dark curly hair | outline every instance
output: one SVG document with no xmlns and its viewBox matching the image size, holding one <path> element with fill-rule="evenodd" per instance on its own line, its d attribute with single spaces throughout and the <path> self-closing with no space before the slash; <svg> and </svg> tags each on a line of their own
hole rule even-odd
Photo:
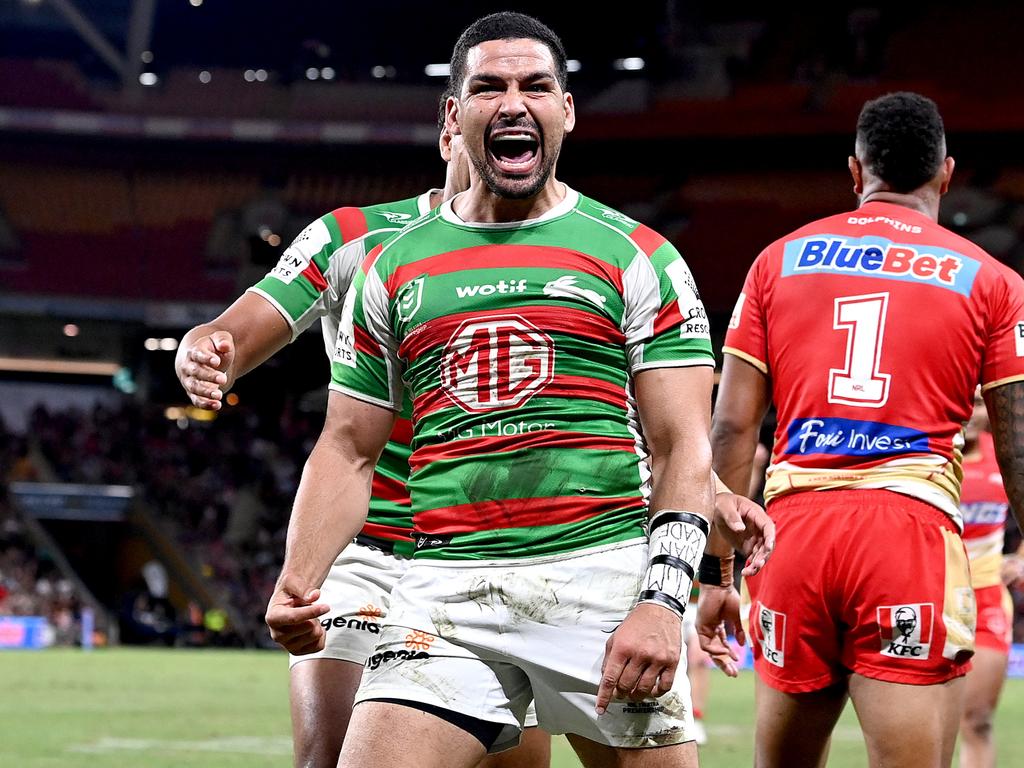
<svg viewBox="0 0 1024 768">
<path fill-rule="evenodd" d="M 484 42 L 495 40 L 530 39 L 535 40 L 547 46 L 551 52 L 555 64 L 558 83 L 564 91 L 567 86 L 567 60 L 563 44 L 560 39 L 551 29 L 535 18 L 521 13 L 513 12 L 501 12 L 485 16 L 472 23 L 461 35 L 454 47 L 450 63 L 450 74 L 446 94 L 455 95 L 460 93 L 465 79 L 467 57 L 470 49 Z"/>
<path fill-rule="evenodd" d="M 858 119 L 857 128 L 857 143 L 863 153 L 861 158 L 871 173 L 883 180 L 894 192 L 905 193 L 915 190 L 933 178 L 943 163 L 945 152 L 944 126 L 935 102 L 921 95 L 910 92 L 894 92 L 865 103 Z"/>
<path fill-rule="evenodd" d="M 447 87 L 441 94 L 439 100 L 437 120 L 439 131 L 445 129 L 447 112 L 446 114 L 447 99 L 451 94 Z"/>
</svg>

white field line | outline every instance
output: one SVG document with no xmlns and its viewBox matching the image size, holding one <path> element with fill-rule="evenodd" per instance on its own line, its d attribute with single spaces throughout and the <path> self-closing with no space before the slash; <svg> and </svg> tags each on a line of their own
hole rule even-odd
<svg viewBox="0 0 1024 768">
<path fill-rule="evenodd" d="M 180 740 L 106 737 L 90 743 L 73 745 L 67 748 L 69 752 L 92 754 L 107 754 L 121 752 L 147 752 L 160 751 L 251 754 L 260 755 L 292 755 L 292 740 L 288 737 L 252 737 L 240 736 L 199 740 Z"/>
</svg>

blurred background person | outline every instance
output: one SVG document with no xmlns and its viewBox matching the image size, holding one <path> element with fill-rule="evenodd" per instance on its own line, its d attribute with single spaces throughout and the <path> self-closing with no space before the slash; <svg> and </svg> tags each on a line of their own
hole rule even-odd
<svg viewBox="0 0 1024 768">
<path fill-rule="evenodd" d="M 971 581 L 977 605 L 976 647 L 971 669 L 966 678 L 965 706 L 960 728 L 960 768 L 992 768 L 998 764 L 993 719 L 1005 682 L 1013 631 L 1013 603 L 1007 584 L 1019 589 L 1024 583 L 1024 560 L 1019 552 L 1003 555 L 1009 504 L 997 461 L 985 402 L 978 393 L 975 399 L 974 411 L 964 430 L 963 464 L 964 475 L 960 504 L 964 523 L 963 536 L 971 566 Z"/>
</svg>

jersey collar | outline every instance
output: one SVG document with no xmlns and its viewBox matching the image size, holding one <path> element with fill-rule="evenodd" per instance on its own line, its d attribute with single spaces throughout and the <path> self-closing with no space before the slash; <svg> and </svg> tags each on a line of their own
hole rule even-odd
<svg viewBox="0 0 1024 768">
<path fill-rule="evenodd" d="M 416 201 L 417 210 L 420 217 L 430 212 L 432 209 L 430 202 L 431 198 L 434 193 L 443 193 L 443 190 L 432 188 L 418 197 Z"/>
<path fill-rule="evenodd" d="M 563 200 L 538 217 L 521 221 L 507 222 L 471 222 L 465 221 L 454 212 L 453 203 L 460 196 L 457 195 L 442 204 L 439 216 L 448 222 L 462 227 L 485 230 L 501 230 L 525 228 L 539 225 L 560 217 L 575 208 L 579 201 L 579 193 L 574 190 L 567 185 L 563 184 L 566 193 Z"/>
</svg>

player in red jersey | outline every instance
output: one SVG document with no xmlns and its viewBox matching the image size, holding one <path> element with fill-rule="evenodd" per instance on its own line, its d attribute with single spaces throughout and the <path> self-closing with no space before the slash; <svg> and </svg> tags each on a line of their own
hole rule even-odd
<svg viewBox="0 0 1024 768">
<path fill-rule="evenodd" d="M 976 653 L 966 683 L 965 709 L 960 726 L 960 768 L 991 768 L 996 765 L 996 749 L 993 731 L 993 715 L 1001 694 L 1007 670 L 1012 633 L 1012 600 L 1005 584 L 1024 580 L 1024 563 L 1018 555 L 1002 556 L 1008 502 L 997 462 L 984 401 L 978 396 L 973 413 L 965 428 L 963 456 L 964 474 L 960 505 L 964 524 L 963 536 L 970 562 L 977 607 Z"/>
<path fill-rule="evenodd" d="M 996 447 L 1013 507 L 1024 506 L 1024 280 L 976 246 L 937 225 L 940 196 L 947 190 L 955 163 L 946 153 L 943 125 L 934 102 L 915 94 L 890 94 L 865 105 L 858 122 L 855 155 L 848 160 L 860 208 L 811 223 L 768 246 L 751 267 L 728 330 L 713 431 L 714 466 L 729 487 L 746 488 L 760 424 L 771 399 L 779 411 L 765 494 L 780 540 L 772 566 L 748 581 L 753 604 L 749 623 L 758 674 L 756 752 L 757 766 L 819 766 L 826 756 L 830 735 L 848 696 L 852 699 L 865 735 L 871 766 L 949 766 L 961 711 L 967 662 L 974 650 L 975 608 L 966 555 L 959 533 L 960 454 L 954 443 L 971 412 L 974 390 L 980 382 L 993 420 Z M 723 660 L 710 616 L 739 601 L 732 591 L 704 587 L 698 624 L 707 648 Z M 713 540 L 707 551 L 718 554 L 722 546 Z"/>
</svg>

